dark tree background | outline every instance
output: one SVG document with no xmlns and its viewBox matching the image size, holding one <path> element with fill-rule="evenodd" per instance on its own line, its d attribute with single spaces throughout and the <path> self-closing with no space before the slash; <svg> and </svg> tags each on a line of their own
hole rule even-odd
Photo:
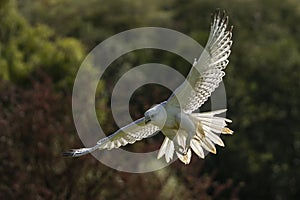
<svg viewBox="0 0 300 200">
<path fill-rule="evenodd" d="M 155 0 L 134 1 L 128 0 L 105 1 L 101 0 L 60 0 L 0 0 L 0 178 L 0 199 L 175 199 L 300 199 L 300 169 L 300 44 L 300 2 L 296 0 L 288 0 L 284 2 L 277 0 L 247 0 L 243 1 L 235 0 L 218 1 L 214 0 L 169 0 L 165 1 Z M 194 156 L 190 165 L 186 166 L 177 161 L 166 168 L 155 172 L 143 174 L 132 174 L 119 172 L 104 165 L 91 156 L 72 159 L 62 157 L 61 152 L 69 148 L 78 147 L 82 145 L 76 131 L 72 116 L 71 100 L 73 82 L 77 71 L 86 54 L 101 41 L 119 32 L 133 28 L 147 26 L 156 26 L 170 28 L 189 35 L 204 45 L 209 33 L 210 15 L 217 7 L 226 10 L 234 27 L 233 46 L 229 65 L 226 71 L 225 83 L 229 110 L 227 116 L 233 120 L 231 127 L 235 132 L 235 136 L 223 138 L 227 147 L 218 149 L 218 155 L 208 155 L 204 161 Z M 157 62 L 171 66 L 185 75 L 189 72 L 190 65 L 178 56 L 158 50 L 139 50 L 127 54 L 121 57 L 112 64 L 99 84 L 97 96 L 97 113 L 101 124 L 108 133 L 117 129 L 111 113 L 109 99 L 113 86 L 121 75 L 132 67 L 149 62 Z M 134 94 L 130 107 L 133 118 L 139 118 L 146 108 L 165 99 L 171 93 L 164 88 L 156 85 L 143 87 Z M 157 137 L 129 146 L 128 150 L 140 152 L 159 148 L 162 138 Z M 146 89 L 152 93 L 142 92 Z"/>
</svg>

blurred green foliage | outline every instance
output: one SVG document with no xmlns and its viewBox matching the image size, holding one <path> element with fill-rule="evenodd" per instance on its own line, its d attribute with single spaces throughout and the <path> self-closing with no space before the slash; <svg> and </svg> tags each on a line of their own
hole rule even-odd
<svg viewBox="0 0 300 200">
<path fill-rule="evenodd" d="M 16 83 L 25 83 L 35 70 L 42 69 L 50 75 L 59 84 L 64 85 L 66 84 L 71 86 L 79 65 L 83 58 L 84 52 L 82 44 L 74 38 L 62 37 L 58 35 L 50 28 L 47 25 L 39 24 L 32 26 L 20 15 L 14 3 L 10 2 L 2 6 L 0 10 L 0 56 L 1 54 L 0 61 L 1 66 L 0 77 L 5 80 L 9 80 Z"/>
<path fill-rule="evenodd" d="M 90 0 L 86 1 L 76 0 L 71 1 L 69 0 L 54 1 L 44 0 L 39 1 L 23 0 L 19 0 L 19 5 L 27 19 L 33 24 L 40 23 L 47 24 L 53 28 L 57 32 L 62 35 L 75 37 L 80 39 L 83 43 L 89 47 L 93 47 L 106 38 L 119 32 L 153 23 L 157 25 L 163 25 L 169 22 L 170 14 L 162 8 L 168 5 L 169 0 L 163 2 L 158 0 L 130 1 L 132 0 L 120 0 L 108 2 L 105 0 Z"/>
<path fill-rule="evenodd" d="M 151 199 L 155 198 L 168 199 L 298 199 L 300 195 L 300 123 L 300 44 L 300 3 L 296 0 L 288 0 L 284 2 L 277 0 L 243 0 L 204 0 L 132 1 L 126 0 L 106 1 L 102 0 L 70 1 L 42 0 L 38 1 L 22 0 L 14 1 L 0 0 L 0 106 L 0 147 L 2 163 L 0 169 L 0 173 L 3 180 L 0 184 L 0 198 L 7 199 L 21 198 L 60 199 L 121 199 L 138 198 Z M 210 15 L 217 8 L 225 9 L 230 17 L 230 23 L 234 25 L 232 53 L 224 81 L 228 100 L 228 117 L 233 120 L 231 127 L 235 132 L 234 137 L 223 137 L 227 148 L 219 148 L 216 156 L 210 155 L 203 161 L 194 156 L 191 165 L 184 166 L 177 162 L 165 169 L 150 174 L 130 174 L 117 172 L 104 166 L 89 156 L 75 160 L 62 159 L 59 154 L 63 149 L 81 145 L 72 124 L 71 107 L 71 87 L 78 68 L 85 54 L 100 42 L 112 35 L 131 28 L 146 26 L 160 26 L 177 30 L 191 36 L 204 45 L 209 33 Z M 149 62 L 156 62 L 170 65 L 186 75 L 190 66 L 186 61 L 170 53 L 154 50 L 139 50 L 122 56 L 112 64 L 98 88 L 97 105 L 99 119 L 108 133 L 117 129 L 111 114 L 109 97 L 115 83 L 122 74 L 132 67 Z M 145 109 L 167 97 L 165 88 L 146 86 L 134 94 L 130 106 L 133 119 L 141 116 Z M 161 143 L 160 138 L 152 138 L 128 147 L 132 151 L 157 149 Z M 146 93 L 142 90 L 146 88 L 152 92 Z"/>
</svg>

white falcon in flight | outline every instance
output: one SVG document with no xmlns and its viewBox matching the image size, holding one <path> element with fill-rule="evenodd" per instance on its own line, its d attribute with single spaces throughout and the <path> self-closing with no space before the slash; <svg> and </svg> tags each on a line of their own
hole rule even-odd
<svg viewBox="0 0 300 200">
<path fill-rule="evenodd" d="M 118 148 L 135 142 L 154 135 L 160 131 L 166 136 L 160 148 L 157 158 L 159 159 L 164 156 L 167 162 L 171 161 L 175 153 L 182 162 L 186 164 L 190 163 L 192 151 L 201 158 L 205 157 L 205 150 L 215 154 L 216 150 L 215 145 L 224 146 L 223 142 L 219 136 L 221 134 L 231 134 L 234 132 L 225 126 L 232 121 L 222 117 L 214 116 L 226 112 L 226 109 L 209 112 L 199 113 L 192 113 L 207 101 L 211 94 L 218 86 L 225 74 L 224 70 L 229 62 L 228 59 L 231 51 L 232 39 L 232 27 L 228 28 L 228 17 L 218 11 L 214 16 L 208 41 L 199 59 L 195 61 L 186 79 L 174 92 L 167 101 L 161 103 L 153 107 L 145 112 L 144 117 L 137 120 L 120 129 L 114 133 L 98 141 L 95 146 L 88 148 L 74 149 L 64 153 L 65 156 L 78 157 L 92 152 L 96 150 Z"/>
</svg>

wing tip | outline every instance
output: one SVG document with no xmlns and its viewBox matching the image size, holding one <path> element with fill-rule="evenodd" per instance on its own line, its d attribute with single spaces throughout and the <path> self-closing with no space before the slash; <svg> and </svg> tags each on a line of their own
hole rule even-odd
<svg viewBox="0 0 300 200">
<path fill-rule="evenodd" d="M 218 8 L 217 8 L 214 13 L 213 11 L 211 14 L 211 18 L 212 20 L 211 25 L 215 24 L 218 25 L 224 25 L 226 27 L 228 26 L 229 20 L 229 16 L 228 16 L 226 11 L 222 9 Z M 230 26 L 229 31 L 232 32 L 233 28 L 233 26 Z"/>
<path fill-rule="evenodd" d="M 212 16 L 215 18 L 213 19 L 224 18 L 226 17 L 226 11 L 225 10 L 220 8 L 216 8 L 216 9 L 212 14 Z"/>
<path fill-rule="evenodd" d="M 75 150 L 71 149 L 67 151 L 61 153 L 62 156 L 67 157 L 74 157 L 75 155 Z"/>
<path fill-rule="evenodd" d="M 91 148 L 82 148 L 80 149 L 71 149 L 67 151 L 62 153 L 62 156 L 69 157 L 77 157 L 85 155 L 92 152 L 95 149 Z"/>
</svg>

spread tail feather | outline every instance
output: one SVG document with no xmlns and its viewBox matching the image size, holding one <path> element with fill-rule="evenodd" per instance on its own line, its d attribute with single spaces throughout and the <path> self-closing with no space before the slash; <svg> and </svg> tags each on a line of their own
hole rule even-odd
<svg viewBox="0 0 300 200">
<path fill-rule="evenodd" d="M 190 143 L 190 147 L 185 154 L 181 152 L 176 148 L 176 144 L 184 148 L 186 144 L 187 135 L 188 134 L 181 130 L 180 129 L 174 138 L 173 141 L 167 137 L 165 137 L 163 144 L 162 144 L 157 157 L 159 159 L 165 155 L 166 162 L 170 162 L 173 158 L 174 152 L 175 152 L 178 158 L 185 164 L 189 164 L 191 159 L 191 148 L 199 158 L 205 158 L 205 154 L 204 150 L 216 154 L 216 149 L 215 144 L 223 147 L 225 146 L 222 140 L 219 135 L 222 134 L 233 134 L 233 131 L 226 127 L 231 121 L 232 120 L 221 117 L 214 115 L 220 114 L 226 112 L 226 109 L 209 112 L 199 113 L 193 113 L 189 116 L 194 123 L 196 128 L 195 136 L 191 139 Z"/>
<path fill-rule="evenodd" d="M 191 114 L 191 118 L 194 123 L 196 127 L 196 134 L 192 140 L 193 144 L 192 148 L 197 155 L 202 158 L 203 156 L 201 151 L 199 152 L 200 147 L 202 147 L 206 150 L 212 153 L 216 154 L 216 150 L 215 145 L 216 144 L 223 147 L 225 146 L 222 140 L 219 135 L 222 134 L 233 134 L 233 131 L 231 130 L 227 127 L 226 128 L 227 124 L 233 122 L 229 119 L 222 117 L 216 116 L 214 115 L 220 114 L 226 112 L 226 109 L 220 109 L 222 110 L 218 110 L 209 112 L 197 113 L 193 113 Z M 195 148 L 200 145 L 199 149 Z"/>
<path fill-rule="evenodd" d="M 164 154 L 165 156 L 166 162 L 168 163 L 173 159 L 174 151 L 174 144 L 172 140 L 171 140 L 167 137 L 165 137 L 165 138 L 158 153 L 157 159 L 160 159 Z"/>
<path fill-rule="evenodd" d="M 201 125 L 202 130 L 203 129 L 207 136 L 214 136 L 213 133 L 224 134 L 233 134 L 233 131 L 231 130 L 227 127 L 226 128 L 227 124 L 233 122 L 229 119 L 222 117 L 215 116 L 216 114 L 220 114 L 226 112 L 227 109 L 222 109 L 220 110 L 213 111 L 209 112 L 197 113 L 192 113 L 191 116 L 192 120 L 197 123 L 198 120 L 198 122 L 197 126 Z M 209 138 L 212 140 L 213 140 L 213 138 Z"/>
</svg>

